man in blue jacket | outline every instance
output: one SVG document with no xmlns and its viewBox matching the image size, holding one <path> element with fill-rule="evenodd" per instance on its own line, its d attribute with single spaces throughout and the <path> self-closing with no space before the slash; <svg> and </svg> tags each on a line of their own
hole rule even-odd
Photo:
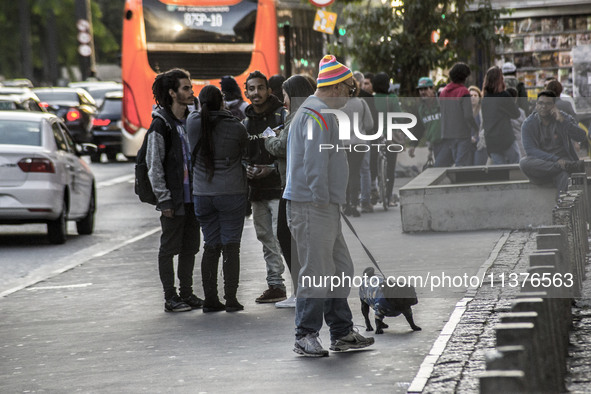
<svg viewBox="0 0 591 394">
<path fill-rule="evenodd" d="M 320 149 L 325 147 L 342 145 L 338 138 L 339 133 L 337 120 L 333 114 L 322 113 L 322 109 L 336 109 L 342 107 L 355 91 L 351 70 L 337 61 L 334 56 L 328 55 L 321 60 L 316 93 L 305 101 L 296 113 L 292 121 L 288 138 L 287 182 L 283 197 L 288 200 L 287 213 L 289 226 L 295 241 L 301 266 L 299 274 L 296 307 L 296 338 L 294 349 L 296 353 L 309 357 L 323 357 L 329 354 L 319 343 L 318 336 L 324 318 L 329 326 L 331 339 L 330 350 L 339 351 L 364 348 L 374 343 L 373 338 L 365 338 L 353 330 L 352 315 L 347 300 L 350 290 L 350 283 L 331 288 L 332 280 L 347 277 L 352 278 L 354 271 L 353 264 L 341 230 L 340 205 L 345 203 L 348 174 L 346 153 L 341 149 Z M 319 283 L 328 277 L 329 283 Z"/>
<path fill-rule="evenodd" d="M 536 105 L 536 111 L 525 120 L 522 126 L 522 137 L 524 149 L 527 156 L 520 161 L 520 167 L 524 174 L 534 183 L 543 183 L 554 182 L 559 192 L 567 190 L 569 175 L 575 172 L 584 172 L 584 163 L 579 160 L 570 139 L 581 142 L 586 140 L 586 134 L 572 117 L 564 112 L 557 109 L 555 105 L 556 95 L 551 91 L 546 90 L 539 93 Z"/>
</svg>

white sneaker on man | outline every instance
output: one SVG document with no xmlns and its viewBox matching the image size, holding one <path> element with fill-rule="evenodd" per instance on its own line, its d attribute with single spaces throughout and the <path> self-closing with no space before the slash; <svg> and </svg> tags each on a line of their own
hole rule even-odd
<svg viewBox="0 0 591 394">
<path fill-rule="evenodd" d="M 294 294 L 293 293 L 290 297 L 285 300 L 278 302 L 274 303 L 277 308 L 295 308 L 296 304 L 296 295 Z"/>
</svg>

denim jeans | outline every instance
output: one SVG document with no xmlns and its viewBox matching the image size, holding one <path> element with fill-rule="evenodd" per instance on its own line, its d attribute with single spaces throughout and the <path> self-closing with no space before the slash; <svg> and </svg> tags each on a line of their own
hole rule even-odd
<svg viewBox="0 0 591 394">
<path fill-rule="evenodd" d="M 285 270 L 284 262 L 283 262 L 281 250 L 277 237 L 277 224 L 279 203 L 279 199 L 270 200 L 252 201 L 252 214 L 254 227 L 256 232 L 257 238 L 263 245 L 263 253 L 266 264 L 267 276 L 266 280 L 268 285 L 285 290 L 284 280 L 282 276 Z"/>
<path fill-rule="evenodd" d="M 474 165 L 477 166 L 481 166 L 486 165 L 486 164 L 488 160 L 488 155 L 486 147 L 483 147 L 483 148 L 476 150 L 474 154 Z"/>
<path fill-rule="evenodd" d="M 510 164 L 514 164 L 519 163 L 520 159 L 520 155 L 519 148 L 517 141 L 514 141 L 512 145 L 504 152 L 500 153 L 490 153 L 491 160 L 493 165 Z"/>
<path fill-rule="evenodd" d="M 442 144 L 440 153 L 436 156 L 435 165 L 437 167 L 450 167 L 455 164 L 456 167 L 463 166 L 471 166 L 473 163 L 473 155 L 475 149 L 470 138 L 457 138 L 455 139 L 444 139 L 440 142 Z"/>
<path fill-rule="evenodd" d="M 526 156 L 519 162 L 520 168 L 525 175 L 529 178 L 532 183 L 538 184 L 551 183 L 553 182 L 559 192 L 567 191 L 569 178 L 569 174 L 563 169 L 560 166 L 557 162 L 542 160 L 542 159 Z"/>
<path fill-rule="evenodd" d="M 353 264 L 342 233 L 340 217 L 340 209 L 338 204 L 331 204 L 319 207 L 310 203 L 289 201 L 287 208 L 288 223 L 296 242 L 297 249 L 301 267 L 298 278 L 298 285 L 295 320 L 296 328 L 296 338 L 300 338 L 310 333 L 316 333 L 321 329 L 324 319 L 329 327 L 331 340 L 347 335 L 353 327 L 351 311 L 347 300 L 350 290 L 351 283 L 341 282 L 339 286 L 331 287 L 332 279 L 348 277 L 352 280 L 354 272 Z M 323 278 L 328 278 L 328 283 L 323 283 Z"/>
<path fill-rule="evenodd" d="M 236 243 L 240 244 L 244 225 L 244 213 L 246 205 L 246 194 L 234 194 L 232 195 L 206 196 L 193 196 L 195 209 L 195 213 L 201 225 L 204 239 L 204 243 L 213 247 L 217 245 L 224 245 Z"/>
<path fill-rule="evenodd" d="M 366 204 L 370 203 L 371 193 L 371 186 L 372 186 L 371 182 L 370 161 L 370 152 L 365 152 L 361 165 L 360 175 L 361 191 L 361 200 L 360 198 L 362 204 Z"/>
</svg>

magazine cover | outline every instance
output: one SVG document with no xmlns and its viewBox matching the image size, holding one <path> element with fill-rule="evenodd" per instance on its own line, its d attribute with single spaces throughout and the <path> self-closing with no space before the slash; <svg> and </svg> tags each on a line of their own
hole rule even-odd
<svg viewBox="0 0 591 394">
<path fill-rule="evenodd" d="M 563 67 L 572 66 L 572 55 L 570 51 L 561 51 L 563 52 L 559 52 L 559 60 L 558 62 L 560 67 Z"/>
</svg>

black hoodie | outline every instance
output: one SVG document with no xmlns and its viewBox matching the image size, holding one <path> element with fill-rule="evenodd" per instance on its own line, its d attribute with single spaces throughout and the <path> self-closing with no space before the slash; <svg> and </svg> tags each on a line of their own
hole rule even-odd
<svg viewBox="0 0 591 394">
<path fill-rule="evenodd" d="M 249 141 L 247 153 L 244 160 L 249 164 L 273 165 L 277 159 L 269 153 L 265 147 L 264 140 L 261 135 L 267 127 L 274 128 L 283 124 L 286 117 L 286 110 L 281 102 L 274 96 L 270 95 L 268 99 L 270 103 L 267 110 L 263 113 L 256 113 L 251 103 L 245 110 L 246 118 L 243 122 L 249 135 Z M 277 199 L 281 197 L 281 181 L 278 171 L 274 171 L 269 176 L 259 179 L 249 179 L 249 200 L 253 201 Z"/>
</svg>

